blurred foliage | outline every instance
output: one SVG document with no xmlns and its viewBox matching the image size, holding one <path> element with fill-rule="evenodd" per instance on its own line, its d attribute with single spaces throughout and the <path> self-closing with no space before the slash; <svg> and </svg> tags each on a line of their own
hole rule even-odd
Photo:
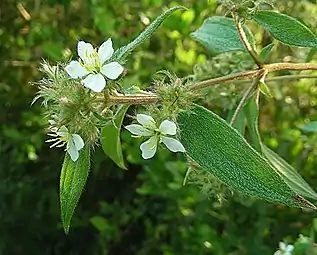
<svg viewBox="0 0 317 255">
<path fill-rule="evenodd" d="M 82 254 L 162 254 L 166 255 L 179 254 L 273 254 L 282 239 L 289 242 L 295 241 L 299 233 L 314 236 L 317 230 L 316 213 L 309 212 L 268 203 L 250 198 L 228 195 L 222 204 L 216 199 L 203 196 L 199 188 L 193 185 L 182 186 L 187 167 L 182 156 L 161 150 L 153 160 L 145 161 L 141 159 L 137 141 L 124 131 L 122 135 L 124 153 L 128 163 L 128 171 L 121 170 L 104 155 L 101 148 L 97 148 L 92 159 L 93 165 L 89 179 L 73 220 L 70 234 L 66 237 L 60 223 L 58 195 L 59 180 L 63 151 L 49 148 L 44 142 L 46 124 L 39 103 L 30 106 L 37 89 L 29 83 L 41 79 L 38 67 L 43 58 L 52 62 L 70 60 L 79 39 L 98 45 L 111 36 L 116 48 L 126 44 L 162 12 L 162 7 L 182 4 L 189 8 L 187 12 L 177 12 L 168 19 L 149 41 L 136 50 L 127 64 L 128 74 L 123 83 L 127 85 L 151 86 L 151 78 L 154 73 L 162 69 L 170 70 L 180 77 L 192 74 L 194 65 L 209 60 L 215 62 L 205 49 L 190 39 L 189 33 L 200 27 L 206 17 L 224 14 L 224 10 L 211 0 L 196 1 L 192 0 L 167 1 L 161 0 L 78 0 L 74 1 L 56 0 L 26 0 L 17 2 L 13 0 L 2 0 L 0 4 L 0 199 L 0 254 L 65 255 Z M 317 188 L 317 156 L 316 133 L 304 133 L 299 128 L 311 120 L 317 120 L 317 91 L 316 80 L 303 79 L 299 81 L 281 81 L 268 84 L 276 98 L 261 100 L 260 130 L 265 143 L 275 150 L 297 169 L 313 187 Z M 317 7 L 314 1 L 281 0 L 275 2 L 277 9 L 302 21 L 316 33 L 317 24 Z M 308 51 L 279 44 L 273 51 L 267 61 L 305 61 Z M 249 27 L 255 33 L 259 49 L 273 40 L 252 21 Z M 209 107 L 225 116 L 226 112 L 221 107 L 224 101 L 208 103 Z M 278 75 L 288 75 L 285 70 Z"/>
</svg>

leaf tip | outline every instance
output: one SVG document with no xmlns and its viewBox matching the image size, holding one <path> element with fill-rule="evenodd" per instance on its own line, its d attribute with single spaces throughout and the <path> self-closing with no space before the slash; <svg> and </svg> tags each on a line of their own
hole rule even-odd
<svg viewBox="0 0 317 255">
<path fill-rule="evenodd" d="M 296 195 L 292 198 L 295 198 L 293 199 L 303 205 L 303 208 L 308 208 L 313 210 L 317 210 L 317 207 L 313 204 L 309 202 L 309 201 L 298 195 Z"/>
</svg>

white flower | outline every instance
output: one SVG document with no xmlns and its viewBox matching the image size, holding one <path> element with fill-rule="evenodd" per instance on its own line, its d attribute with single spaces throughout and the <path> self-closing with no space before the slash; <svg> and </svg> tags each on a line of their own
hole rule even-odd
<svg viewBox="0 0 317 255">
<path fill-rule="evenodd" d="M 124 69 L 119 63 L 115 61 L 106 63 L 112 56 L 114 52 L 112 45 L 112 40 L 108 39 L 99 47 L 98 51 L 94 49 L 92 45 L 83 41 L 79 41 L 78 44 L 77 49 L 80 60 L 78 61 L 72 61 L 67 65 L 65 69 L 70 76 L 75 79 L 86 77 L 82 80 L 82 84 L 95 92 L 101 92 L 106 85 L 106 80 L 104 76 L 112 80 L 117 79 Z"/>
<path fill-rule="evenodd" d="M 300 233 L 298 240 L 298 242 L 303 243 L 310 243 L 311 242 L 310 238 L 305 236 L 301 234 Z"/>
<path fill-rule="evenodd" d="M 163 142 L 170 151 L 175 152 L 185 152 L 185 149 L 181 143 L 177 140 L 166 135 L 176 135 L 176 124 L 171 121 L 167 120 L 163 120 L 158 129 L 155 120 L 151 116 L 143 114 L 137 114 L 137 121 L 142 125 L 136 124 L 129 125 L 124 127 L 133 134 L 139 137 L 151 137 L 139 146 L 142 152 L 142 158 L 147 159 L 151 158 L 155 155 L 157 148 L 157 144 Z"/>
<path fill-rule="evenodd" d="M 279 242 L 279 250 L 274 253 L 274 255 L 291 255 L 294 248 L 294 246 L 292 245 L 288 245 L 283 242 Z"/>
<path fill-rule="evenodd" d="M 74 162 L 78 159 L 79 155 L 79 151 L 84 147 L 84 142 L 80 135 L 76 134 L 71 134 L 65 126 L 63 126 L 59 129 L 55 128 L 50 129 L 55 133 L 51 134 L 47 134 L 54 137 L 56 137 L 55 138 L 47 140 L 46 142 L 55 142 L 49 147 L 51 148 L 55 146 L 58 147 L 62 147 L 66 145 L 66 150 Z M 56 124 L 52 121 L 50 121 L 50 124 Z"/>
</svg>

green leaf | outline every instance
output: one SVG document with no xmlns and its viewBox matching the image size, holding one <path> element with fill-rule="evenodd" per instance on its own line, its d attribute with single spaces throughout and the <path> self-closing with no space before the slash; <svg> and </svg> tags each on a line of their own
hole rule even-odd
<svg viewBox="0 0 317 255">
<path fill-rule="evenodd" d="M 216 17 L 207 18 L 199 29 L 189 35 L 199 42 L 205 46 L 209 50 L 214 54 L 218 54 L 231 51 L 246 51 L 245 47 L 241 41 L 235 26 L 233 19 L 222 17 Z M 250 31 L 244 25 L 244 29 L 246 33 L 248 38 L 252 45 L 254 44 L 254 39 Z"/>
<path fill-rule="evenodd" d="M 108 224 L 107 220 L 103 217 L 99 216 L 95 216 L 91 218 L 90 217 L 90 221 L 93 225 L 100 233 L 104 232 L 108 228 Z"/>
<path fill-rule="evenodd" d="M 217 115 L 203 107 L 195 105 L 190 111 L 183 112 L 179 115 L 178 120 L 181 141 L 185 148 L 189 157 L 206 170 L 210 172 L 225 184 L 242 193 L 264 199 L 270 201 L 288 205 L 316 209 L 315 206 L 291 190 L 265 159 L 247 143 L 245 139 L 233 128 Z"/>
<path fill-rule="evenodd" d="M 317 132 L 317 121 L 312 121 L 314 122 L 311 122 L 301 127 L 300 129 L 306 132 Z"/>
<path fill-rule="evenodd" d="M 266 84 L 265 82 L 261 81 L 259 83 L 259 88 L 262 94 L 269 98 L 273 98 L 273 96 L 270 90 Z"/>
<path fill-rule="evenodd" d="M 272 43 L 267 45 L 261 50 L 261 51 L 259 55 L 259 59 L 261 62 L 265 62 L 265 61 L 271 52 L 275 45 L 276 44 Z"/>
<path fill-rule="evenodd" d="M 101 129 L 101 142 L 104 153 L 112 159 L 120 168 L 127 169 L 124 163 L 124 162 L 121 145 L 120 134 L 121 127 L 125 114 L 129 107 L 129 105 L 121 105 L 114 117 L 112 121 L 107 122 L 105 126 Z"/>
<path fill-rule="evenodd" d="M 252 18 L 260 25 L 269 31 L 273 37 L 281 42 L 292 46 L 307 47 L 317 47 L 317 36 L 308 28 L 297 20 L 292 17 L 277 12 L 271 11 L 259 11 L 254 14 Z"/>
<path fill-rule="evenodd" d="M 258 128 L 259 104 L 258 106 L 258 104 L 257 95 L 255 94 L 249 99 L 243 110 L 244 110 L 247 121 L 247 125 L 253 147 L 259 152 L 261 153 L 261 140 Z"/>
<path fill-rule="evenodd" d="M 159 27 L 165 19 L 169 17 L 172 13 L 178 10 L 186 10 L 186 8 L 182 6 L 177 6 L 172 8 L 171 8 L 166 11 L 156 18 L 140 35 L 127 45 L 122 47 L 115 51 L 113 58 L 119 60 L 124 61 L 127 56 L 137 47 L 152 36 L 152 35 Z"/>
<path fill-rule="evenodd" d="M 240 111 L 238 114 L 238 115 L 235 122 L 233 123 L 232 127 L 236 129 L 243 137 L 245 133 L 245 116 L 244 111 Z M 227 122 L 230 123 L 234 114 L 236 109 L 235 108 L 230 111 L 228 116 L 227 118 Z"/>
<path fill-rule="evenodd" d="M 278 174 L 279 174 L 292 190 L 293 190 L 300 195 L 306 197 L 311 198 L 316 200 L 317 198 L 317 194 L 309 185 L 292 166 L 287 163 L 286 161 L 273 151 L 267 147 L 263 145 L 262 148 L 263 153 L 268 160 L 275 169 Z"/>
<path fill-rule="evenodd" d="M 78 202 L 87 179 L 90 167 L 90 149 L 87 145 L 81 150 L 79 152 L 79 157 L 76 162 L 72 161 L 68 153 L 66 153 L 64 160 L 60 177 L 60 197 L 61 217 L 64 229 L 66 234 L 68 233 L 71 219 Z"/>
</svg>

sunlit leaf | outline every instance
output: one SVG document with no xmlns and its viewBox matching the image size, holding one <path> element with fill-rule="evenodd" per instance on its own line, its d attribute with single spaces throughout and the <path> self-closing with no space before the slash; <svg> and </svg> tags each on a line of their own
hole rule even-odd
<svg viewBox="0 0 317 255">
<path fill-rule="evenodd" d="M 60 198 L 61 216 L 64 229 L 66 234 L 69 232 L 70 222 L 82 192 L 87 179 L 90 167 L 90 149 L 87 145 L 81 150 L 79 152 L 79 156 L 78 160 L 74 162 L 70 157 L 68 153 L 66 153 L 62 167 L 60 178 Z"/>
<path fill-rule="evenodd" d="M 125 114 L 129 107 L 129 105 L 124 105 L 119 108 L 117 112 L 113 118 L 113 120 L 107 122 L 103 127 L 101 131 L 101 142 L 103 150 L 107 156 L 108 156 L 120 167 L 124 169 L 127 169 L 125 165 L 124 166 L 124 161 L 122 153 L 122 149 L 121 145 L 120 134 L 122 122 L 124 118 Z"/>
<path fill-rule="evenodd" d="M 224 17 L 216 17 L 207 18 L 199 29 L 189 35 L 193 38 L 205 46 L 209 50 L 214 54 L 218 54 L 231 51 L 246 51 L 246 50 L 239 36 L 234 23 L 233 19 L 228 18 Z M 254 44 L 254 39 L 250 31 L 245 27 L 244 28 L 248 38 L 252 45 Z"/>
<path fill-rule="evenodd" d="M 292 46 L 307 47 L 317 47 L 317 36 L 307 27 L 294 18 L 287 15 L 272 11 L 259 11 L 254 14 L 252 18 L 260 25 L 269 31 L 273 37 L 281 42 Z"/>
<path fill-rule="evenodd" d="M 317 132 L 317 121 L 313 121 L 301 127 L 301 131 L 302 130 L 306 132 Z"/>
<path fill-rule="evenodd" d="M 234 189 L 242 193 L 264 199 L 270 201 L 285 204 L 291 206 L 310 208 L 316 209 L 315 206 L 293 191 L 288 186 L 263 157 L 247 143 L 245 139 L 233 128 L 217 115 L 203 107 L 195 105 L 190 111 L 182 112 L 179 116 L 178 121 L 180 129 L 180 137 L 189 157 L 206 170 L 210 172 L 224 183 Z"/>
</svg>

